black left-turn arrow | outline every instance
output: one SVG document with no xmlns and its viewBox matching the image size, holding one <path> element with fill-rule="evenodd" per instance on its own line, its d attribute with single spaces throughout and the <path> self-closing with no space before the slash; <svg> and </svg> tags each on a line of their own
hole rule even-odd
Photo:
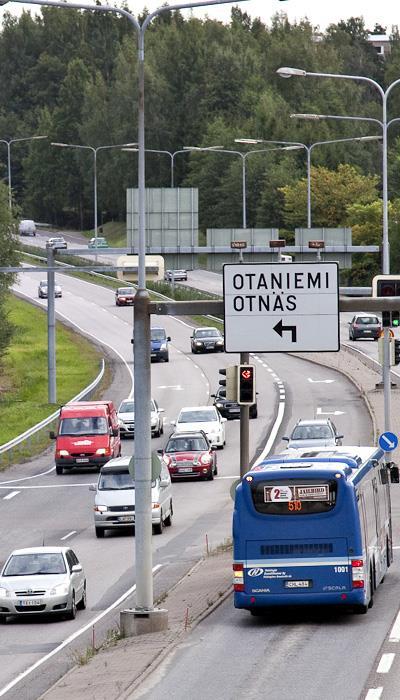
<svg viewBox="0 0 400 700">
<path fill-rule="evenodd" d="M 273 329 L 281 338 L 284 332 L 291 332 L 292 338 L 291 337 L 291 342 L 295 343 L 297 339 L 297 326 L 284 326 L 281 319 L 273 328 Z"/>
</svg>

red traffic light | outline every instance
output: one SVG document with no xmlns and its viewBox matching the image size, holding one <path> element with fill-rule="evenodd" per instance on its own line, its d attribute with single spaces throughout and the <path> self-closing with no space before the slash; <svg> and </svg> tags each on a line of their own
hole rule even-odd
<svg viewBox="0 0 400 700">
<path fill-rule="evenodd" d="M 248 368 L 250 369 L 243 369 L 241 373 L 242 378 L 246 380 L 252 379 L 252 369 Z"/>
</svg>

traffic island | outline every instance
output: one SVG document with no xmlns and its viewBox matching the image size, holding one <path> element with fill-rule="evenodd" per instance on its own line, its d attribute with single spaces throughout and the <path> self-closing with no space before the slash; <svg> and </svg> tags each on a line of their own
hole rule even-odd
<svg viewBox="0 0 400 700">
<path fill-rule="evenodd" d="M 121 636 L 125 638 L 151 633 L 168 630 L 168 609 L 158 609 L 146 610 L 133 608 L 124 610 L 120 612 L 120 626 Z"/>
</svg>

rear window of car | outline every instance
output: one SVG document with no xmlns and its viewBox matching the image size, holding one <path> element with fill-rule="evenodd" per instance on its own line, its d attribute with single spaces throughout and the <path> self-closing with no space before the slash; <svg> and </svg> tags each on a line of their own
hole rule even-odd
<svg viewBox="0 0 400 700">
<path fill-rule="evenodd" d="M 311 426 L 297 426 L 293 431 L 291 438 L 292 440 L 311 439 L 328 439 L 334 436 L 329 426 L 325 425 L 317 426 L 319 425 Z"/>
<path fill-rule="evenodd" d="M 184 411 L 179 415 L 178 422 L 181 423 L 186 423 L 207 422 L 219 420 L 216 411 L 211 409 L 205 409 L 203 410 Z"/>
</svg>

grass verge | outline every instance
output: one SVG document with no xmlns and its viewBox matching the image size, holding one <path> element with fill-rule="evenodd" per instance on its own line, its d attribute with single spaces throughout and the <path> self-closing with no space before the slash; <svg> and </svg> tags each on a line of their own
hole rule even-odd
<svg viewBox="0 0 400 700">
<path fill-rule="evenodd" d="M 14 338 L 0 367 L 0 403 L 2 415 L 0 426 L 0 446 L 54 412 L 55 406 L 48 403 L 47 362 L 47 318 L 44 311 L 11 295 L 7 301 L 7 309 L 15 330 Z M 98 373 L 102 354 L 86 339 L 57 322 L 56 333 L 57 398 L 59 404 L 64 404 L 91 382 Z M 42 444 L 35 447 L 43 449 L 49 445 L 49 439 L 42 434 Z M 31 446 L 25 445 L 23 449 L 32 457 Z"/>
</svg>

